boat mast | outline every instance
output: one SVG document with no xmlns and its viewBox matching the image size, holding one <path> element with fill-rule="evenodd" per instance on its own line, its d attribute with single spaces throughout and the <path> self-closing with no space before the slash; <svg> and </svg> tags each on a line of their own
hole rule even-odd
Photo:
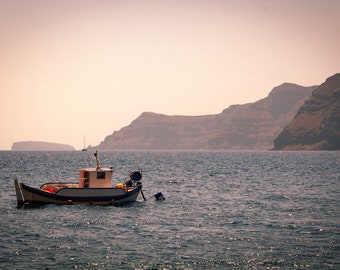
<svg viewBox="0 0 340 270">
<path fill-rule="evenodd" d="M 85 136 L 84 134 L 83 141 L 84 146 L 82 150 L 83 151 L 87 151 L 87 148 L 85 148 Z"/>
<path fill-rule="evenodd" d="M 94 155 L 96 163 L 96 170 L 100 170 L 101 169 L 99 163 L 97 151 L 94 153 Z"/>
</svg>

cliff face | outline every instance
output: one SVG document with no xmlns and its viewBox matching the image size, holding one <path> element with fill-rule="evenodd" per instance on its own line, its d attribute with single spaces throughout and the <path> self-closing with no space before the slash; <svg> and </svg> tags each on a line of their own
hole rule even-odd
<svg viewBox="0 0 340 270">
<path fill-rule="evenodd" d="M 20 141 L 22 142 L 17 142 L 13 143 L 11 150 L 14 151 L 72 151 L 76 149 L 72 146 L 64 144 L 54 143 L 49 142 L 33 141 Z"/>
<path fill-rule="evenodd" d="M 308 87 L 304 87 L 293 84 L 285 83 L 273 89 L 269 95 L 265 98 L 256 102 L 242 105 L 233 105 L 226 109 L 221 114 L 198 116 L 169 116 L 149 112 L 145 112 L 135 120 L 128 126 L 121 129 L 106 137 L 104 141 L 91 149 L 106 150 L 218 150 L 235 149 L 233 150 L 256 149 L 261 150 L 273 148 L 273 140 L 294 116 L 299 108 L 317 86 Z"/>
<path fill-rule="evenodd" d="M 274 142 L 274 149 L 279 150 L 340 150 L 340 73 L 338 73 L 328 79 L 314 91 L 311 96 L 298 111 L 296 115 L 289 125 L 281 132 Z"/>
</svg>

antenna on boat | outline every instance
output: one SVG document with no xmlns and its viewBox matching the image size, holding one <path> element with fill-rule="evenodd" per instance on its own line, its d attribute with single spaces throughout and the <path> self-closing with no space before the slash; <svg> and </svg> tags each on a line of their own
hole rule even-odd
<svg viewBox="0 0 340 270">
<path fill-rule="evenodd" d="M 95 153 L 94 152 L 94 156 L 96 163 L 96 170 L 100 170 L 101 169 L 99 163 L 97 151 L 97 149 Z"/>
</svg>

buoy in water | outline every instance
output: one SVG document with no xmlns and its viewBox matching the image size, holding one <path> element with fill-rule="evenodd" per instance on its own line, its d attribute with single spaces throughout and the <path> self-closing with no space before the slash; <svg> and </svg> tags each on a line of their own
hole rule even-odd
<svg viewBox="0 0 340 270">
<path fill-rule="evenodd" d="M 160 192 L 157 193 L 153 196 L 157 199 L 155 200 L 165 200 L 165 199 L 162 193 Z"/>
</svg>

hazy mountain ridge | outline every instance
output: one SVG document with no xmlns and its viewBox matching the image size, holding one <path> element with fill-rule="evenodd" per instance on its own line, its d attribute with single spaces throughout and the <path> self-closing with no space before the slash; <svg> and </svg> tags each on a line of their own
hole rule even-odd
<svg viewBox="0 0 340 270">
<path fill-rule="evenodd" d="M 73 146 L 65 144 L 47 142 L 37 141 L 23 141 L 19 142 L 14 142 L 11 148 L 12 151 L 72 151 L 76 149 Z"/>
<path fill-rule="evenodd" d="M 290 123 L 279 135 L 274 142 L 274 148 L 278 150 L 340 150 L 340 73 L 338 73 L 328 79 L 314 91 L 313 90 L 311 97 L 305 101 L 304 105 L 300 108 L 294 118 Z"/>
<path fill-rule="evenodd" d="M 106 137 L 104 141 L 91 149 L 106 150 L 225 150 L 229 149 L 234 150 L 264 150 L 273 148 L 273 140 L 291 120 L 305 100 L 310 96 L 312 91 L 318 86 L 305 87 L 289 83 L 285 83 L 274 88 L 267 97 L 256 102 L 240 105 L 232 105 L 219 114 L 196 116 L 185 116 L 177 115 L 171 116 L 149 112 L 144 112 L 129 125 L 121 129 Z"/>
</svg>

